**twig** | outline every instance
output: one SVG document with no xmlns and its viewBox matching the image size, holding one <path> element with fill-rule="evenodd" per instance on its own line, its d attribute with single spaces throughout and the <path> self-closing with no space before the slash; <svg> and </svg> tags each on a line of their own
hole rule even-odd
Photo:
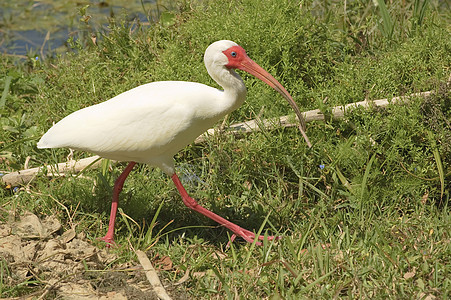
<svg viewBox="0 0 451 300">
<path fill-rule="evenodd" d="M 402 168 L 410 175 L 416 178 L 427 181 L 434 181 L 439 179 L 439 176 L 438 176 L 434 178 L 426 178 L 418 176 L 409 171 L 404 165 L 401 161 L 399 162 Z"/>
<path fill-rule="evenodd" d="M 42 45 L 41 46 L 40 51 L 41 57 L 43 60 L 44 56 L 44 47 L 47 41 L 49 41 L 50 37 L 50 31 L 47 31 L 47 33 L 44 40 Z"/>
<path fill-rule="evenodd" d="M 159 298 L 163 300 L 171 300 L 171 297 L 169 296 L 161 283 L 161 282 L 156 271 L 152 265 L 150 261 L 144 252 L 140 250 L 135 251 L 139 261 L 143 267 L 145 273 L 147 278 L 154 290 L 158 297 Z"/>
<path fill-rule="evenodd" d="M 259 120 L 254 119 L 246 122 L 232 124 L 225 132 L 234 134 L 258 131 L 262 128 L 268 129 L 280 127 L 289 127 L 298 126 L 298 120 L 290 116 L 283 116 L 278 118 Z M 378 107 L 382 108 L 386 107 L 391 103 L 405 103 L 412 97 L 419 97 L 426 98 L 430 96 L 435 92 L 431 91 L 426 91 L 428 92 L 415 93 L 408 96 L 401 96 L 390 99 L 384 99 L 369 101 L 367 100 L 353 103 L 342 106 L 337 106 L 332 109 L 332 117 L 335 119 L 339 119 L 344 117 L 345 113 L 350 111 L 358 107 L 362 107 L 366 108 L 371 107 Z M 315 109 L 302 113 L 306 122 L 319 121 L 325 121 L 325 116 L 319 109 Z M 215 129 L 209 129 L 195 140 L 195 143 L 201 143 L 205 141 L 207 137 L 215 134 Z"/>
<path fill-rule="evenodd" d="M 12 186 L 25 185 L 32 181 L 37 174 L 41 171 L 47 172 L 51 176 L 61 176 L 61 174 L 70 173 L 77 173 L 79 172 L 91 164 L 95 166 L 101 165 L 100 164 L 99 156 L 95 156 L 91 157 L 85 158 L 78 161 L 72 160 L 62 163 L 55 165 L 51 165 L 28 169 L 10 173 L 5 175 L 0 178 L 5 184 Z"/>
<path fill-rule="evenodd" d="M 75 214 L 76 210 L 78 207 L 79 203 L 78 203 L 76 208 L 75 209 L 74 214 L 71 215 L 67 207 L 59 201 L 54 197 L 52 195 L 48 194 L 47 196 L 49 197 L 63 208 L 66 212 L 69 219 L 69 222 L 71 229 L 75 230 L 75 226 L 73 222 L 73 215 Z M 33 192 L 35 194 L 40 195 L 44 195 L 43 193 Z"/>
</svg>

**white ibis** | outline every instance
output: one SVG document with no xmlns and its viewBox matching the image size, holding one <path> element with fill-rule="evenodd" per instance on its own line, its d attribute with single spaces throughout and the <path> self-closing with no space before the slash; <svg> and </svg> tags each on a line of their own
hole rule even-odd
<svg viewBox="0 0 451 300">
<path fill-rule="evenodd" d="M 304 132 L 305 123 L 299 110 L 289 93 L 276 79 L 248 57 L 244 49 L 232 41 L 222 40 L 211 44 L 205 52 L 204 59 L 208 73 L 225 90 L 221 90 L 198 83 L 178 81 L 153 82 L 136 87 L 102 103 L 81 109 L 67 116 L 52 127 L 45 133 L 37 144 L 37 148 L 55 148 L 64 147 L 91 152 L 108 159 L 130 162 L 115 182 L 108 231 L 102 239 L 108 244 L 114 244 L 114 228 L 119 196 L 125 180 L 136 163 L 144 163 L 161 168 L 165 173 L 171 177 L 186 206 L 208 217 L 231 230 L 234 237 L 239 236 L 252 243 L 255 238 L 262 240 L 263 236 L 256 237 L 253 232 L 246 230 L 199 205 L 186 191 L 175 172 L 173 156 L 227 114 L 238 108 L 245 101 L 246 89 L 243 81 L 233 69 L 239 69 L 247 72 L 262 80 L 281 94 L 294 109 L 300 121 L 300 130 L 308 144 L 310 144 Z"/>
</svg>

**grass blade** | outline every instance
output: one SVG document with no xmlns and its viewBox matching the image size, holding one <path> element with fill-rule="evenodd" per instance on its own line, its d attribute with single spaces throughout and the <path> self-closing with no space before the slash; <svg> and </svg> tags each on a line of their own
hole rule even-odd
<svg viewBox="0 0 451 300">
<path fill-rule="evenodd" d="M 414 11 L 413 26 L 415 30 L 416 26 L 421 26 L 423 22 L 424 18 L 429 2 L 429 0 L 424 0 L 421 5 L 420 3 L 420 0 L 415 0 L 414 5 Z"/>
<path fill-rule="evenodd" d="M 294 165 L 289 157 L 288 156 L 287 162 L 293 171 L 299 179 L 301 181 L 300 184 L 305 185 L 304 184 L 311 188 L 314 191 L 319 195 L 325 198 L 326 199 L 330 199 L 330 197 L 322 191 L 312 184 L 307 181 L 308 178 L 304 177 L 303 178 L 297 169 Z"/>
<path fill-rule="evenodd" d="M 444 190 L 445 186 L 445 182 L 444 177 L 445 179 L 445 174 L 439 151 L 433 134 L 431 131 L 428 131 L 428 137 L 430 141 L 434 158 L 435 159 L 439 175 L 440 182 L 441 186 L 441 198 L 443 198 Z"/>
<path fill-rule="evenodd" d="M 215 274 L 222 284 L 222 286 L 224 290 L 227 295 L 227 299 L 234 299 L 231 294 L 230 289 L 227 282 L 226 282 L 224 278 L 219 272 L 216 268 L 212 268 L 212 270 Z"/>
<path fill-rule="evenodd" d="M 10 87 L 12 78 L 11 76 L 6 76 L 5 80 L 5 84 L 4 89 L 2 93 L 2 95 L 0 99 L 0 109 L 5 106 L 6 102 L 6 98 L 9 92 Z"/>
<path fill-rule="evenodd" d="M 316 285 L 320 283 L 326 279 L 338 269 L 339 268 L 335 268 L 335 269 L 325 274 L 314 281 L 306 286 L 303 290 L 305 291 L 309 291 L 311 289 Z"/>
<path fill-rule="evenodd" d="M 337 175 L 343 186 L 344 186 L 352 193 L 354 193 L 355 192 L 352 187 L 348 180 L 347 179 L 342 173 L 338 167 L 339 166 L 335 166 L 335 170 Z"/>
<path fill-rule="evenodd" d="M 366 187 L 368 180 L 369 174 L 373 163 L 375 159 L 376 153 L 374 153 L 371 158 L 365 170 L 365 171 L 361 185 L 361 193 L 360 197 L 361 199 L 361 203 L 362 203 L 365 191 L 366 191 Z"/>
<path fill-rule="evenodd" d="M 382 18 L 383 23 L 382 21 L 383 28 L 382 32 L 386 38 L 391 39 L 393 34 L 394 25 L 384 0 L 377 0 L 379 8 Z"/>
<path fill-rule="evenodd" d="M 152 242 L 151 244 L 153 237 L 153 228 L 155 227 L 157 220 L 157 219 L 164 204 L 164 201 L 162 201 L 159 206 L 152 219 L 150 225 L 149 223 L 149 228 L 146 233 L 144 237 L 144 243 L 146 244 L 150 244 L 151 246 Z M 151 247 L 149 247 L 145 249 L 147 250 Z"/>
<path fill-rule="evenodd" d="M 269 212 L 264 220 L 255 236 L 256 237 L 250 247 L 246 257 L 244 265 L 247 265 L 255 247 L 258 240 L 257 236 L 261 235 L 262 232 L 266 224 L 267 223 L 271 212 Z"/>
</svg>

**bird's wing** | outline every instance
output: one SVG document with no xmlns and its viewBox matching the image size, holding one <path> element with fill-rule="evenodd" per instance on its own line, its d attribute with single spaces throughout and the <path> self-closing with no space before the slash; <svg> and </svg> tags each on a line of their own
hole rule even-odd
<svg viewBox="0 0 451 300">
<path fill-rule="evenodd" d="M 41 139 L 38 144 L 38 148 L 48 148 L 67 147 L 101 154 L 112 153 L 132 155 L 145 155 L 150 156 L 169 151 L 168 155 L 174 154 L 211 126 L 212 121 L 206 122 L 197 116 L 196 111 L 206 101 L 214 101 L 220 92 L 213 88 L 201 84 L 186 82 L 156 82 L 137 87 L 102 103 L 85 108 L 75 112 L 66 117 L 52 127 Z M 120 160 L 125 160 L 125 157 L 111 157 Z"/>
</svg>

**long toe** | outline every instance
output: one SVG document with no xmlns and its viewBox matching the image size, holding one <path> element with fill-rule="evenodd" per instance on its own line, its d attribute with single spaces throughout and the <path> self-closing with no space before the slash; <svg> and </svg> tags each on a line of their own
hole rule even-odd
<svg viewBox="0 0 451 300">
<path fill-rule="evenodd" d="M 105 236 L 97 239 L 100 240 L 101 240 L 105 242 L 106 243 L 106 247 L 108 248 L 113 247 L 117 247 L 117 245 L 112 237 L 110 237 L 107 235 Z"/>
<path fill-rule="evenodd" d="M 248 230 L 240 228 L 242 229 L 240 230 L 233 235 L 240 236 L 244 239 L 250 243 L 253 243 L 256 237 L 259 240 L 263 241 L 265 238 L 265 236 L 262 235 L 256 236 L 256 234 Z M 281 236 L 268 236 L 266 237 L 267 239 L 269 241 L 274 240 L 278 240 L 282 238 Z M 256 244 L 257 245 L 261 245 L 261 243 L 257 241 Z"/>
</svg>

